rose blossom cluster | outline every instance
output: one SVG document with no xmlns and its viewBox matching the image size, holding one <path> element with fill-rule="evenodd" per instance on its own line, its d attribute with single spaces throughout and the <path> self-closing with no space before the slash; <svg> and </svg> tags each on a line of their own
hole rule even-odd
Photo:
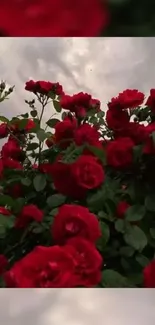
<svg viewBox="0 0 155 325">
<path fill-rule="evenodd" d="M 51 94 L 59 98 L 61 108 L 65 109 L 65 114 L 62 120 L 57 122 L 54 127 L 54 133 L 45 140 L 49 153 L 54 147 L 58 150 L 55 159 L 51 162 L 50 158 L 39 160 L 34 164 L 30 161 L 31 174 L 46 175 L 55 192 L 67 197 L 68 201 L 60 206 L 49 229 L 52 240 L 52 245 L 45 246 L 36 244 L 31 251 L 18 260 L 10 267 L 5 256 L 0 254 L 0 272 L 3 276 L 7 287 L 27 288 L 40 287 L 48 288 L 65 287 L 90 287 L 97 286 L 101 281 L 104 259 L 96 247 L 98 241 L 102 234 L 98 217 L 86 207 L 86 200 L 90 193 L 94 193 L 103 186 L 107 176 L 106 173 L 109 167 L 114 171 L 122 172 L 132 169 L 134 163 L 133 152 L 136 146 L 142 145 L 142 155 L 147 156 L 155 154 L 155 148 L 152 134 L 155 130 L 155 122 L 151 121 L 148 125 L 140 124 L 138 120 L 131 121 L 131 114 L 145 102 L 148 107 L 150 114 L 155 114 L 155 90 L 151 90 L 149 98 L 145 101 L 144 94 L 136 90 L 127 89 L 111 100 L 108 104 L 104 126 L 108 135 L 105 139 L 101 123 L 93 123 L 89 117 L 93 114 L 97 116 L 101 113 L 100 101 L 88 94 L 81 92 L 72 96 L 65 94 L 62 86 L 58 83 L 29 80 L 25 86 L 26 90 L 42 98 L 52 98 Z M 4 122 L 0 125 L 0 139 L 8 137 L 7 141 L 2 147 L 0 161 L 0 178 L 4 179 L 6 170 L 15 169 L 24 172 L 27 149 L 27 138 L 36 129 L 36 119 L 27 117 L 25 125 L 21 128 L 19 119 L 10 123 Z M 4 206 L 0 206 L 0 213 L 7 218 L 15 216 L 14 228 L 18 231 L 25 231 L 34 222 L 41 224 L 46 219 L 46 209 L 39 206 L 39 199 L 37 203 L 29 202 L 22 207 L 19 213 L 15 214 L 11 208 Z M 155 261 L 153 260 L 143 269 L 144 287 L 155 287 Z M 115 218 L 123 221 L 127 212 L 132 205 L 130 201 L 121 197 L 116 207 Z M 5 192 L 16 199 L 27 195 L 21 182 L 12 185 L 8 184 L 5 188 Z M 102 154 L 106 156 L 106 164 L 101 160 Z M 124 191 L 128 185 L 124 184 L 121 189 Z M 92 148 L 96 149 L 98 154 L 95 154 Z M 137 222 L 131 222 L 131 225 L 137 225 Z M 73 157 L 77 151 L 78 155 Z M 68 157 L 73 158 L 68 161 Z"/>
</svg>

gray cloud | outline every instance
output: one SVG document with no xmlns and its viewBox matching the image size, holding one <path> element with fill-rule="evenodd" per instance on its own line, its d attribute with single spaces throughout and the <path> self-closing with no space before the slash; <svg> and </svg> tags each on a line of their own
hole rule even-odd
<svg viewBox="0 0 155 325">
<path fill-rule="evenodd" d="M 11 99 L 5 103 L 1 104 L 1 113 L 5 113 L 8 116 L 20 113 L 27 109 L 26 105 L 23 103 L 23 99 L 31 97 L 31 95 L 24 90 L 24 82 L 30 78 L 50 80 L 53 81 L 59 81 L 64 87 L 65 91 L 72 94 L 81 91 L 90 92 L 93 96 L 98 98 L 102 101 L 104 110 L 108 101 L 119 92 L 127 88 L 138 88 L 146 93 L 150 88 L 155 86 L 155 69 L 154 65 L 155 47 L 155 38 L 132 38 L 127 38 L 4 38 L 0 39 L 0 78 L 6 80 L 11 85 L 16 84 L 16 90 Z"/>
<path fill-rule="evenodd" d="M 154 306 L 155 302 L 155 290 L 119 289 L 105 289 L 101 290 L 95 289 L 31 289 L 24 290 L 20 289 L 10 289 L 12 290 L 1 289 L 0 294 L 0 320 L 1 324 L 10 325 L 19 325 L 24 324 L 35 325 L 47 325 L 51 324 L 55 325 L 59 324 L 66 325 L 99 325 L 103 323 L 107 325 L 148 325 L 146 324 L 153 325 L 155 322 Z"/>
</svg>

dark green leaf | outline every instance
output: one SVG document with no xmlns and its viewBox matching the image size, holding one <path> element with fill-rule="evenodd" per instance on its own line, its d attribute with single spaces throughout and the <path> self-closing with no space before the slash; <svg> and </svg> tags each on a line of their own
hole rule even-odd
<svg viewBox="0 0 155 325">
<path fill-rule="evenodd" d="M 34 187 L 37 192 L 41 191 L 45 188 L 46 184 L 46 176 L 43 174 L 38 174 L 40 175 L 36 175 L 33 181 Z"/>
<path fill-rule="evenodd" d="M 152 195 L 147 196 L 145 199 L 145 206 L 148 211 L 155 212 L 155 195 L 152 194 Z"/>
<path fill-rule="evenodd" d="M 20 130 L 26 129 L 25 128 L 28 122 L 28 119 L 24 119 L 26 118 L 19 120 L 19 124 L 18 125 Z"/>
<path fill-rule="evenodd" d="M 106 155 L 104 150 L 98 149 L 98 148 L 94 146 L 89 146 L 88 144 L 87 148 L 103 163 L 103 165 L 106 165 Z"/>
<path fill-rule="evenodd" d="M 97 243 L 97 246 L 100 251 L 102 251 L 105 246 L 107 243 L 110 237 L 110 231 L 109 227 L 105 222 L 101 221 L 100 224 L 101 232 L 102 234 L 101 239 L 100 237 Z"/>
<path fill-rule="evenodd" d="M 153 239 L 155 239 L 155 228 L 150 228 L 150 234 Z"/>
<path fill-rule="evenodd" d="M 61 106 L 59 101 L 53 100 L 53 105 L 56 111 L 59 113 L 61 112 Z"/>
<path fill-rule="evenodd" d="M 132 247 L 128 246 L 123 246 L 125 247 L 121 247 L 120 250 L 120 255 L 127 257 L 131 257 L 134 253 L 135 251 Z"/>
<path fill-rule="evenodd" d="M 43 142 L 44 140 L 48 138 L 48 136 L 46 132 L 42 129 L 40 129 L 37 133 L 37 137 L 39 140 L 39 141 Z"/>
<path fill-rule="evenodd" d="M 138 205 L 134 205 L 130 207 L 129 207 L 126 212 L 125 217 L 126 220 L 131 222 L 134 221 L 138 221 L 142 219 L 145 215 L 145 213 L 146 211 L 144 206 Z"/>
<path fill-rule="evenodd" d="M 39 144 L 37 143 L 32 143 L 34 142 L 30 143 L 29 143 L 27 147 L 27 151 L 36 150 L 38 148 Z"/>
<path fill-rule="evenodd" d="M 0 205 L 3 206 L 8 206 L 13 207 L 14 205 L 14 201 L 10 196 L 6 195 L 0 195 Z"/>
<path fill-rule="evenodd" d="M 49 119 L 46 123 L 49 127 L 54 128 L 56 124 L 60 122 L 58 119 L 54 118 L 53 119 Z"/>
<path fill-rule="evenodd" d="M 0 121 L 5 123 L 9 123 L 9 119 L 5 118 L 7 117 L 1 116 L 0 117 Z"/>
<path fill-rule="evenodd" d="M 21 179 L 21 183 L 25 186 L 30 186 L 31 184 L 31 179 L 27 177 Z"/>
<path fill-rule="evenodd" d="M 25 120 L 26 119 L 29 117 L 29 114 L 27 113 L 23 114 L 21 114 L 21 118 L 22 116 Z"/>
<path fill-rule="evenodd" d="M 36 117 L 38 113 L 37 114 L 37 110 L 33 109 L 35 110 L 32 110 L 30 113 L 32 117 Z"/>
<path fill-rule="evenodd" d="M 61 206 L 66 200 L 66 197 L 60 194 L 56 194 L 49 196 L 47 199 L 47 203 L 48 205 L 51 209 L 57 207 Z"/>
<path fill-rule="evenodd" d="M 142 251 L 147 244 L 147 238 L 144 232 L 138 226 L 134 226 L 127 230 L 127 231 L 124 236 L 124 238 L 125 242 L 136 250 L 141 251 Z"/>
<path fill-rule="evenodd" d="M 121 219 L 117 219 L 119 220 L 116 220 L 115 224 L 115 228 L 118 232 L 123 233 L 125 233 L 126 228 L 125 227 L 125 221 Z"/>
<path fill-rule="evenodd" d="M 131 285 L 129 284 L 127 279 L 117 272 L 113 270 L 109 269 L 103 271 L 102 276 L 102 283 L 103 287 L 108 288 L 124 288 L 131 287 Z"/>
<path fill-rule="evenodd" d="M 135 259 L 136 259 L 136 260 L 143 268 L 149 264 L 149 259 L 145 256 L 141 254 L 137 255 Z"/>
</svg>

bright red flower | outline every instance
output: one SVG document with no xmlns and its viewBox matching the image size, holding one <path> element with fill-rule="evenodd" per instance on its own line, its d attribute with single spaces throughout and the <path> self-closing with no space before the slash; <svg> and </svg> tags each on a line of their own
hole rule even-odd
<svg viewBox="0 0 155 325">
<path fill-rule="evenodd" d="M 27 123 L 24 129 L 26 129 L 24 130 L 28 132 L 31 131 L 34 127 L 35 129 L 36 125 L 35 123 L 32 119 L 28 119 Z"/>
<path fill-rule="evenodd" d="M 73 254 L 76 265 L 75 270 L 76 286 L 91 287 L 93 287 L 97 285 L 101 280 L 101 268 L 103 264 L 103 260 L 101 256 L 94 245 L 90 242 L 82 238 L 78 237 L 74 237 L 74 238 L 68 240 L 67 244 L 64 246 L 69 248 L 68 249 Z"/>
<path fill-rule="evenodd" d="M 98 36 L 103 28 L 109 23 L 109 14 L 106 8 L 105 2 L 97 0 L 51 0 L 42 0 L 30 2 L 29 1 L 7 0 L 1 0 L 0 23 L 0 28 L 3 34 L 8 36 L 29 37 L 49 37 L 80 36 L 78 37 Z"/>
<path fill-rule="evenodd" d="M 96 216 L 90 212 L 87 208 L 82 206 L 71 204 L 70 205 L 66 204 L 59 208 L 58 214 L 55 216 L 54 221 L 52 225 L 52 235 L 55 242 L 61 244 L 65 242 L 68 239 L 72 237 L 79 236 L 84 238 L 92 242 L 96 242 L 96 241 L 101 235 L 101 233 L 98 220 Z"/>
<path fill-rule="evenodd" d="M 36 92 L 47 95 L 50 91 L 51 91 L 57 95 L 63 95 L 64 93 L 62 86 L 57 82 L 58 83 L 55 83 L 47 81 L 36 81 L 30 80 L 26 82 L 25 86 L 25 90 L 36 93 Z"/>
<path fill-rule="evenodd" d="M 142 104 L 144 100 L 144 94 L 136 89 L 127 89 L 120 93 L 119 93 L 118 97 L 112 99 L 110 103 L 108 103 L 108 107 L 111 109 L 113 108 L 117 110 L 118 109 L 125 109 L 129 108 L 129 109 L 138 107 L 138 106 Z"/>
<path fill-rule="evenodd" d="M 45 164 L 41 167 L 44 172 L 50 174 L 52 177 L 53 182 L 55 187 L 58 192 L 66 196 L 68 196 L 77 199 L 84 198 L 86 194 L 86 189 L 78 185 L 73 176 L 72 169 L 74 169 L 74 165 L 70 164 L 64 163 L 58 160 L 56 160 L 52 165 L 50 164 Z"/>
<path fill-rule="evenodd" d="M 107 147 L 106 148 L 107 156 L 107 160 L 109 165 L 114 167 L 119 168 L 127 167 L 131 165 L 133 160 L 133 151 L 134 143 L 130 138 L 126 137 L 122 138 L 119 138 L 108 143 Z"/>
<path fill-rule="evenodd" d="M 28 222 L 34 221 L 41 222 L 44 216 L 43 211 L 40 210 L 37 206 L 33 204 L 28 204 L 30 205 L 25 205 L 22 209 L 17 219 L 16 220 L 15 227 L 17 228 L 21 228 L 25 227 L 30 223 Z"/>
<path fill-rule="evenodd" d="M 22 164 L 18 161 L 10 158 L 4 158 L 3 161 L 3 165 L 4 169 L 6 168 L 13 169 L 17 169 L 22 170 L 23 168 Z"/>
<path fill-rule="evenodd" d="M 45 142 L 48 148 L 52 147 L 55 143 L 55 138 L 52 134 L 52 136 L 45 141 L 47 142 Z"/>
<path fill-rule="evenodd" d="M 73 257 L 70 252 L 62 247 L 56 246 L 49 247 L 37 246 L 28 254 L 20 260 L 16 262 L 10 270 L 4 274 L 4 279 L 7 287 L 13 288 L 61 288 L 65 287 L 67 288 L 76 286 L 74 272 L 75 266 Z M 75 255 L 75 249 L 74 252 Z"/>
<path fill-rule="evenodd" d="M 102 166 L 101 165 L 98 161 L 96 157 L 89 155 L 81 155 L 71 166 L 71 171 L 74 183 L 75 184 L 76 184 L 80 187 L 86 190 L 93 189 L 94 189 L 100 186 L 104 182 L 105 174 Z"/>
<path fill-rule="evenodd" d="M 76 144 L 76 145 L 80 146 L 86 144 L 93 146 L 94 146 L 99 143 L 100 134 L 96 129 L 95 127 L 90 125 L 91 124 L 85 123 L 84 123 L 77 128 L 74 133 L 74 140 Z"/>
<path fill-rule="evenodd" d="M 77 126 L 77 122 L 75 118 L 71 118 L 67 117 L 62 121 L 57 123 L 55 127 L 55 132 L 54 137 L 55 143 L 61 147 L 62 148 L 66 148 L 73 140 L 74 135 L 74 131 L 75 131 Z"/>
<path fill-rule="evenodd" d="M 8 142 L 3 145 L 1 152 L 1 154 L 3 158 L 8 158 L 19 159 L 20 155 L 21 157 L 22 150 L 17 141 L 13 139 L 9 139 Z"/>
<path fill-rule="evenodd" d="M 119 109 L 116 109 L 112 108 L 108 110 L 106 114 L 106 121 L 109 129 L 113 130 L 115 132 L 123 132 L 129 124 L 129 120 L 130 118 L 127 112 L 126 111 L 122 111 L 119 107 Z"/>
<path fill-rule="evenodd" d="M 87 112 L 92 109 L 92 105 L 94 100 L 95 102 L 96 111 L 100 110 L 99 109 L 98 106 L 98 102 L 96 106 L 96 100 L 92 99 L 91 95 L 81 92 L 76 94 L 75 94 L 72 96 L 66 95 L 62 96 L 61 100 L 60 101 L 61 107 L 71 112 L 75 113 L 77 117 L 83 118 L 85 117 Z"/>
<path fill-rule="evenodd" d="M 9 133 L 9 129 L 8 128 L 7 123 L 2 123 L 0 126 L 0 139 L 7 137 Z"/>
<path fill-rule="evenodd" d="M 152 260 L 143 270 L 144 286 L 146 288 L 155 288 L 155 260 Z"/>
<path fill-rule="evenodd" d="M 125 214 L 127 210 L 130 206 L 126 201 L 120 201 L 117 206 L 116 210 L 116 214 L 118 218 L 123 219 L 124 219 L 125 215 Z"/>
</svg>

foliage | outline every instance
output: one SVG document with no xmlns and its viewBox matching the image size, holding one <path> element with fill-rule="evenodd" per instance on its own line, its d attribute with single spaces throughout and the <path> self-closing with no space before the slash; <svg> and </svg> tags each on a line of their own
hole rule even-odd
<svg viewBox="0 0 155 325">
<path fill-rule="evenodd" d="M 31 101 L 25 101 L 29 108 L 29 113 L 25 113 L 10 119 L 0 115 L 0 139 L 7 138 L 7 142 L 2 146 L 0 162 L 0 270 L 2 287 L 113 287 L 155 287 L 155 264 L 154 260 L 155 238 L 155 173 L 154 169 L 155 155 L 155 90 L 151 90 L 149 97 L 146 101 L 143 94 L 137 90 L 125 90 L 109 102 L 106 114 L 102 111 L 100 101 L 87 94 L 81 93 L 71 96 L 65 95 L 62 86 L 58 83 L 31 80 L 26 83 L 25 89 L 31 92 L 34 97 Z M 0 86 L 0 100 L 4 101 L 14 88 L 7 89 L 4 81 Z M 44 127 L 44 112 L 51 110 L 51 116 Z M 37 107 L 37 101 L 41 104 L 41 112 Z M 52 103 L 57 113 L 53 113 Z"/>
</svg>

